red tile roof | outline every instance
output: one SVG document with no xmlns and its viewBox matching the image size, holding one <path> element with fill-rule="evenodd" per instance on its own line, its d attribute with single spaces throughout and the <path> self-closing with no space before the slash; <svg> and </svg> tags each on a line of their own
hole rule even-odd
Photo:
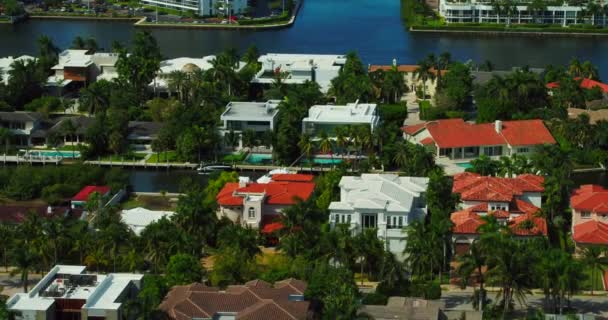
<svg viewBox="0 0 608 320">
<path fill-rule="evenodd" d="M 303 295 L 307 286 L 305 282 L 293 279 L 289 279 L 275 283 L 274 287 L 265 281 L 257 280 L 248 282 L 244 285 L 230 286 L 224 291 L 220 291 L 219 288 L 210 287 L 197 283 L 186 286 L 176 286 L 169 292 L 158 308 L 167 314 L 170 319 L 181 320 L 196 318 L 211 318 L 221 312 L 232 312 L 237 313 L 236 319 L 259 320 L 273 319 L 282 320 L 306 319 L 311 304 L 307 301 L 289 301 L 289 295 Z"/>
<path fill-rule="evenodd" d="M 461 199 L 467 201 L 486 201 L 511 202 L 516 200 L 516 196 L 520 196 L 525 192 L 544 192 L 543 182 L 545 178 L 538 176 L 524 175 L 513 178 L 504 178 L 484 176 L 474 173 L 466 172 L 454 175 L 453 193 L 459 193 Z"/>
<path fill-rule="evenodd" d="M 432 137 L 426 137 L 428 138 L 424 138 L 420 143 L 423 145 L 430 145 L 435 143 Z"/>
<path fill-rule="evenodd" d="M 86 186 L 80 191 L 72 198 L 72 201 L 87 201 L 90 195 L 94 193 L 98 193 L 103 196 L 104 196 L 110 192 L 110 188 L 107 186 L 94 186 L 88 185 L 90 186 Z"/>
<path fill-rule="evenodd" d="M 272 181 L 266 184 L 258 183 L 249 183 L 244 187 L 240 187 L 238 183 L 227 183 L 224 187 L 218 194 L 216 198 L 218 204 L 225 206 L 239 206 L 243 204 L 243 197 L 247 194 L 266 194 L 266 204 L 283 205 L 291 205 L 295 204 L 295 199 L 307 200 L 312 194 L 315 187 L 315 183 L 311 182 Z M 304 175 L 296 175 L 295 180 L 309 179 Z"/>
<path fill-rule="evenodd" d="M 603 188 L 602 186 L 594 185 L 584 185 L 574 191 L 570 200 L 572 208 L 578 211 L 586 211 L 604 215 L 608 214 L 608 190 Z"/>
<path fill-rule="evenodd" d="M 601 82 L 586 78 L 582 79 L 578 77 L 574 79 L 578 81 L 580 80 L 580 87 L 586 89 L 592 89 L 595 87 L 599 87 L 604 93 L 608 93 L 608 84 L 603 83 Z M 557 88 L 560 86 L 559 82 L 552 82 L 545 85 L 550 89 Z"/>
<path fill-rule="evenodd" d="M 272 176 L 272 180 L 275 181 L 281 181 L 300 182 L 311 182 L 315 179 L 313 175 L 303 174 L 275 174 L 273 175 Z"/>
<path fill-rule="evenodd" d="M 475 213 L 468 210 L 464 210 L 457 212 L 453 213 L 450 218 L 453 224 L 452 232 L 455 234 L 476 234 L 479 227 L 484 224 L 484 223 L 479 215 Z"/>
<path fill-rule="evenodd" d="M 472 124 L 466 122 L 462 119 L 446 119 L 428 122 L 420 125 L 403 127 L 402 130 L 409 135 L 414 135 L 419 132 L 422 128 L 426 128 L 437 145 L 441 148 L 502 145 L 508 144 L 514 146 L 549 144 L 557 143 L 541 120 L 529 120 L 503 121 L 501 132 L 497 132 L 495 128 L 495 123 Z"/>
<path fill-rule="evenodd" d="M 608 224 L 604 223 L 595 220 L 591 220 L 586 222 L 578 224 L 573 227 L 573 238 L 576 243 L 585 244 L 591 244 L 608 245 Z"/>
<path fill-rule="evenodd" d="M 531 236 L 542 235 L 547 236 L 547 224 L 546 219 L 533 215 L 526 214 L 516 217 L 509 222 L 509 227 L 512 233 L 519 236 Z M 526 225 L 530 222 L 530 226 Z"/>
</svg>

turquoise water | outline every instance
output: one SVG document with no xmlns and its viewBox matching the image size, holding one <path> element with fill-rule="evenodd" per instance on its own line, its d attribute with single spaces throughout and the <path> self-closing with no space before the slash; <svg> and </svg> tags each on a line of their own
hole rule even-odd
<svg viewBox="0 0 608 320">
<path fill-rule="evenodd" d="M 246 163 L 253 164 L 267 164 L 272 162 L 272 155 L 270 154 L 261 154 L 251 153 L 245 160 Z"/>
<path fill-rule="evenodd" d="M 29 154 L 33 156 L 57 157 L 66 158 L 79 158 L 80 156 L 80 152 L 76 151 L 75 152 L 69 151 L 30 151 Z"/>
<path fill-rule="evenodd" d="M 321 158 L 320 158 L 316 157 L 312 161 L 316 164 L 325 165 L 338 164 L 342 163 L 342 159 Z M 308 164 L 308 160 L 306 159 L 301 162 L 304 164 Z"/>
<path fill-rule="evenodd" d="M 464 163 L 457 163 L 458 166 L 466 169 L 471 168 L 472 168 L 472 165 L 470 163 L 466 162 Z"/>
</svg>

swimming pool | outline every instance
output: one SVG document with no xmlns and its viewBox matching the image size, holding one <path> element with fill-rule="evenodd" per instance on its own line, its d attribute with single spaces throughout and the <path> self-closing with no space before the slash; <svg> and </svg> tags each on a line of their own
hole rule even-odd
<svg viewBox="0 0 608 320">
<path fill-rule="evenodd" d="M 339 159 L 325 158 L 316 157 L 312 159 L 314 164 L 325 165 L 333 165 L 342 163 L 342 159 Z M 302 164 L 307 164 L 309 163 L 308 159 L 304 159 L 303 161 L 302 159 Z"/>
<path fill-rule="evenodd" d="M 268 164 L 272 163 L 272 154 L 262 154 L 252 153 L 243 161 L 250 164 Z"/>
<path fill-rule="evenodd" d="M 41 157 L 62 158 L 70 159 L 75 158 L 79 158 L 80 156 L 80 152 L 78 151 L 60 151 L 48 150 L 32 151 L 30 150 L 28 154 L 31 156 L 36 157 Z"/>
<path fill-rule="evenodd" d="M 456 165 L 463 168 L 468 169 L 468 168 L 472 168 L 472 165 L 470 163 L 466 162 L 462 163 L 457 163 Z"/>
</svg>

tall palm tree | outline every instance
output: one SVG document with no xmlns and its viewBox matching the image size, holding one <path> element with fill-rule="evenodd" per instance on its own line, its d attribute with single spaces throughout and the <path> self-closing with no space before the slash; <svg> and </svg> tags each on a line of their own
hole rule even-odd
<svg viewBox="0 0 608 320">
<path fill-rule="evenodd" d="M 61 123 L 60 127 L 60 131 L 61 131 L 63 135 L 70 137 L 70 141 L 74 144 L 74 137 L 76 134 L 78 129 L 76 125 L 73 123 L 72 119 L 67 119 Z M 75 158 L 75 149 L 73 146 L 72 151 L 72 157 Z"/>
<path fill-rule="evenodd" d="M 188 78 L 188 74 L 180 70 L 175 70 L 168 74 L 163 76 L 167 81 L 168 89 L 172 92 L 176 92 L 180 101 L 184 102 L 185 95 L 184 91 L 187 84 Z"/>
<path fill-rule="evenodd" d="M 310 165 L 312 169 L 313 161 L 313 156 L 315 148 L 313 143 L 309 135 L 307 134 L 302 134 L 298 143 L 298 147 L 299 147 L 302 154 L 306 155 L 308 161 Z"/>
<path fill-rule="evenodd" d="M 85 43 L 84 39 L 80 36 L 77 36 L 73 39 L 71 49 L 84 49 L 85 47 Z"/>
<path fill-rule="evenodd" d="M 339 126 L 335 128 L 335 133 L 336 139 L 335 144 L 336 142 L 336 146 L 341 153 L 344 153 L 348 147 L 349 140 L 348 139 L 348 129 L 343 126 Z"/>
<path fill-rule="evenodd" d="M 8 261 L 9 251 L 12 247 L 15 239 L 14 229 L 12 226 L 2 222 L 0 225 L 0 247 L 2 252 L 3 262 L 4 267 L 6 272 L 8 270 Z"/>
<path fill-rule="evenodd" d="M 426 100 L 427 94 L 426 95 L 427 89 L 427 81 L 431 80 L 431 81 L 435 79 L 435 75 L 433 71 L 432 72 L 433 67 L 432 63 L 427 60 L 423 60 L 418 63 L 418 66 L 414 73 L 416 80 L 422 82 L 423 96 L 422 100 Z"/>
<path fill-rule="evenodd" d="M 486 264 L 486 259 L 482 250 L 478 242 L 474 242 L 470 247 L 469 252 L 464 255 L 459 257 L 458 260 L 460 264 L 457 269 L 457 273 L 461 278 L 463 288 L 467 285 L 475 273 L 479 282 L 479 295 L 477 295 L 479 311 L 483 311 L 483 305 L 485 297 L 484 280 L 483 268 Z"/>
<path fill-rule="evenodd" d="M 534 21 L 535 23 L 539 23 L 539 21 L 538 17 L 547 10 L 547 6 L 545 1 L 543 0 L 533 0 L 527 7 L 528 11 L 530 11 L 534 17 Z"/>
<path fill-rule="evenodd" d="M 396 148 L 395 153 L 393 159 L 392 159 L 396 166 L 397 165 L 402 171 L 406 167 L 409 160 L 409 150 L 406 143 L 405 142 L 401 142 L 396 144 Z"/>
<path fill-rule="evenodd" d="M 10 138 L 11 138 L 13 134 L 12 133 L 9 129 L 2 127 L 0 127 L 0 142 L 4 142 L 5 148 L 4 152 L 5 154 L 8 153 L 8 149 L 10 144 Z"/>
<path fill-rule="evenodd" d="M 573 58 L 570 62 L 568 68 L 568 73 L 573 77 L 579 77 L 583 76 L 583 71 L 581 62 L 577 58 Z"/>
<path fill-rule="evenodd" d="M 333 151 L 332 153 L 333 147 L 333 142 L 326 131 L 322 130 L 319 134 L 319 140 L 318 142 L 319 146 L 319 150 L 324 154 L 325 154 L 329 153 L 333 164 Z"/>
<path fill-rule="evenodd" d="M 604 271 L 608 266 L 608 252 L 604 248 L 597 246 L 589 246 L 582 249 L 581 255 L 582 262 L 591 268 L 592 272 L 591 281 L 591 295 L 595 294 L 594 293 L 596 276 L 596 271 Z"/>
<path fill-rule="evenodd" d="M 384 243 L 377 236 L 377 229 L 373 228 L 360 230 L 362 231 L 356 235 L 354 239 L 355 251 L 360 258 L 361 276 L 361 281 L 363 285 L 364 266 L 367 265 L 368 277 L 370 280 L 374 262 L 379 262 L 383 255 L 384 249 Z"/>
</svg>

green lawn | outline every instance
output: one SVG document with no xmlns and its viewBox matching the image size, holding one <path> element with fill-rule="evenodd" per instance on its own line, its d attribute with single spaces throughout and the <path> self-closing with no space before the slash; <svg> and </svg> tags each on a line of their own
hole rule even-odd
<svg viewBox="0 0 608 320">
<path fill-rule="evenodd" d="M 164 151 L 166 152 L 156 153 L 152 154 L 152 156 L 145 162 L 150 163 L 158 163 L 173 162 L 177 162 L 177 155 L 176 151 Z"/>
<path fill-rule="evenodd" d="M 175 210 L 175 202 L 172 203 L 168 197 L 158 196 L 131 196 L 127 201 L 122 204 L 122 208 L 127 210 L 139 207 L 142 207 L 151 210 Z"/>
<path fill-rule="evenodd" d="M 146 155 L 147 154 L 137 153 L 131 153 L 133 154 L 121 155 L 113 155 L 102 157 L 100 160 L 102 161 L 123 162 L 136 162 L 144 159 Z"/>
<path fill-rule="evenodd" d="M 240 162 L 244 161 L 247 156 L 247 153 L 243 152 L 238 152 L 240 153 L 229 154 L 223 157 L 223 162 Z"/>
</svg>

